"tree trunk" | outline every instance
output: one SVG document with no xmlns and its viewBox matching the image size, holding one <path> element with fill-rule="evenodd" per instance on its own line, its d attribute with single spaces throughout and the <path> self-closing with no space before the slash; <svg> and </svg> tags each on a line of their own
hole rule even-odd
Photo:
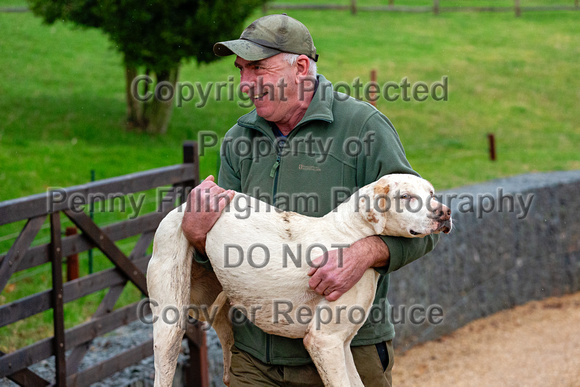
<svg viewBox="0 0 580 387">
<path fill-rule="evenodd" d="M 157 83 L 155 87 L 152 100 L 143 103 L 142 127 L 147 133 L 158 134 L 166 134 L 173 108 L 174 97 L 178 75 L 178 65 L 173 68 L 157 72 Z"/>
<path fill-rule="evenodd" d="M 133 83 L 137 76 L 138 72 L 137 68 L 131 65 L 125 64 L 126 90 L 127 111 L 126 126 L 127 130 L 140 129 L 142 128 L 142 108 L 141 103 L 134 94 L 137 90 Z"/>
</svg>

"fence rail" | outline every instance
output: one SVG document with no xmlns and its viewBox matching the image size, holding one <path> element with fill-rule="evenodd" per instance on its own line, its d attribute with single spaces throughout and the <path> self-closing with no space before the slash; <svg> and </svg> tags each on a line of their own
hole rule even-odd
<svg viewBox="0 0 580 387">
<path fill-rule="evenodd" d="M 521 0 L 513 0 L 513 7 L 509 6 L 441 6 L 441 0 L 433 0 L 433 6 L 417 5 L 418 6 L 396 5 L 394 0 L 388 0 L 388 5 L 361 5 L 355 0 L 343 0 L 343 3 L 332 4 L 322 3 L 316 4 L 274 3 L 267 3 L 262 7 L 265 14 L 269 9 L 274 10 L 348 10 L 353 14 L 359 12 L 397 12 L 420 13 L 432 12 L 436 14 L 443 12 L 513 12 L 517 16 L 521 16 L 521 12 L 540 11 L 580 11 L 580 0 L 574 0 L 572 5 L 551 5 L 521 6 Z M 0 7 L 0 13 L 6 13 L 29 12 L 29 7 Z"/>
<path fill-rule="evenodd" d="M 333 4 L 321 3 L 317 4 L 271 3 L 266 3 L 263 8 L 264 13 L 270 10 L 348 10 L 353 14 L 360 12 L 399 12 L 420 13 L 433 12 L 435 15 L 443 12 L 514 12 L 515 16 L 519 17 L 523 11 L 579 11 L 580 7 L 579 0 L 574 0 L 574 5 L 552 5 L 522 6 L 520 0 L 513 0 L 513 7 L 509 6 L 443 6 L 446 0 L 433 0 L 433 5 L 419 5 L 415 6 L 403 5 L 396 5 L 394 0 L 389 0 L 388 5 L 361 5 L 355 0 L 349 0 L 342 3 Z"/>
<path fill-rule="evenodd" d="M 199 182 L 197 144 L 190 142 L 184 144 L 184 164 L 176 165 L 94 182 L 0 203 L 0 225 L 26 220 L 26 223 L 8 252 L 0 257 L 0 293 L 14 273 L 51 262 L 52 289 L 42 291 L 0 306 L 0 328 L 40 313 L 52 309 L 54 336 L 8 353 L 0 352 L 0 377 L 6 377 L 22 386 L 45 386 L 53 384 L 30 370 L 29 367 L 54 355 L 56 386 L 85 386 L 103 379 L 153 354 L 153 342 L 149 340 L 79 372 L 79 366 L 93 339 L 138 319 L 136 302 L 113 311 L 115 305 L 126 285 L 131 282 L 146 296 L 147 292 L 145 273 L 150 257 L 147 252 L 159 222 L 174 206 L 177 199 L 183 201 L 188 191 Z M 80 194 L 89 203 L 102 200 L 109 194 L 125 195 L 171 185 L 155 212 L 100 228 L 86 213 L 75 208 L 74 203 L 61 198 Z M 62 273 L 63 257 L 89 250 L 98 248 L 116 267 L 64 283 Z M 208 378 L 204 332 L 196 325 L 189 324 L 186 335 L 190 349 L 190 361 L 186 375 L 188 386 L 208 386 Z M 106 288 L 110 289 L 89 321 L 65 330 L 64 323 L 64 304 Z M 50 243 L 30 247 L 47 218 L 50 224 Z M 63 214 L 79 228 L 82 233 L 64 237 L 60 218 Z M 140 236 L 128 257 L 114 242 L 131 236 Z M 67 357 L 65 351 L 71 351 Z"/>
</svg>

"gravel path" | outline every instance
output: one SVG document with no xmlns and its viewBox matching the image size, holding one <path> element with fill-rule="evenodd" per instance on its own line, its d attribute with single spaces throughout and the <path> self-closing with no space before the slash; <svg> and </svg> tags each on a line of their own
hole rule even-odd
<svg viewBox="0 0 580 387">
<path fill-rule="evenodd" d="M 122 327 L 103 337 L 96 338 L 84 358 L 80 366 L 81 371 L 99 362 L 110 358 L 128 348 L 142 343 L 152 337 L 152 327 L 137 321 Z M 153 357 L 149 357 L 100 382 L 92 384 L 91 387 L 153 387 L 154 371 Z M 222 386 L 221 380 L 223 363 L 220 343 L 214 331 L 209 331 L 207 337 L 208 356 L 210 367 L 210 387 Z M 31 369 L 42 377 L 54 383 L 54 359 L 51 357 L 32 366 Z M 13 387 L 18 385 L 5 378 L 0 378 L 0 387 Z M 178 361 L 185 362 L 188 349 L 184 344 Z M 181 384 L 178 380 L 175 384 Z"/>
<path fill-rule="evenodd" d="M 418 345 L 403 354 L 396 357 L 393 373 L 393 383 L 396 387 L 419 386 L 471 386 L 580 387 L 580 293 L 530 302 L 526 304 L 473 322 L 439 340 Z"/>
</svg>

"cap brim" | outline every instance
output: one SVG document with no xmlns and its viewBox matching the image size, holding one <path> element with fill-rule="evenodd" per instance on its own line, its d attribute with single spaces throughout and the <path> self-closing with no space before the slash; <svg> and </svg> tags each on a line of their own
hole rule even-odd
<svg viewBox="0 0 580 387">
<path fill-rule="evenodd" d="M 255 61 L 265 59 L 281 53 L 281 51 L 271 48 L 269 48 L 247 40 L 237 39 L 239 40 L 234 40 L 216 43 L 213 48 L 214 54 L 218 56 L 223 56 L 236 55 L 248 61 Z"/>
</svg>

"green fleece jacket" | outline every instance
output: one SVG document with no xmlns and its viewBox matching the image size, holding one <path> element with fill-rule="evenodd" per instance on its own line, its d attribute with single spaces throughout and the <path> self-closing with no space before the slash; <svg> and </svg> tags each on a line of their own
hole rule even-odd
<svg viewBox="0 0 580 387">
<path fill-rule="evenodd" d="M 235 126 L 227 132 L 222 147 L 218 185 L 226 189 L 231 189 L 251 195 L 285 210 L 317 217 L 325 215 L 358 189 L 387 174 L 396 173 L 409 173 L 417 175 L 408 162 L 396 131 L 390 121 L 371 105 L 333 90 L 332 84 L 318 74 L 318 88 L 303 118 L 281 146 L 270 123 L 258 116 L 255 110 L 241 117 Z M 390 273 L 426 254 L 433 249 L 437 241 L 437 236 L 411 239 L 386 236 L 382 237 L 390 251 L 389 266 L 376 270 L 381 274 L 373 307 L 380 310 L 372 314 L 351 342 L 353 346 L 374 344 L 394 338 L 394 327 L 388 318 L 389 307 L 387 297 Z M 267 334 L 247 320 L 241 324 L 234 324 L 235 345 L 266 363 L 282 365 L 300 365 L 312 362 L 300 339 L 293 339 Z M 283 297 L 284 285 L 280 283 L 280 292 Z"/>
</svg>

